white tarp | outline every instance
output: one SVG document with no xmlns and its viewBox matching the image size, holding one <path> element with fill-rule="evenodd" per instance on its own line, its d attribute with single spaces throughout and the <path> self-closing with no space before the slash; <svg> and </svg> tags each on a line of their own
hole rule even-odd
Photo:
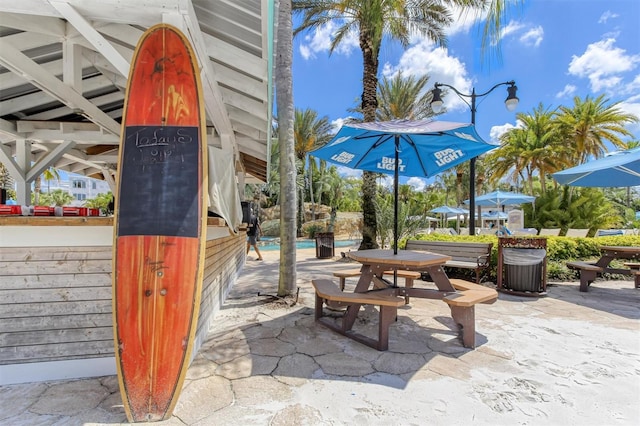
<svg viewBox="0 0 640 426">
<path fill-rule="evenodd" d="M 242 208 L 236 180 L 233 154 L 214 147 L 208 147 L 209 189 L 209 205 L 208 210 L 221 216 L 226 222 L 232 233 L 237 233 L 238 228 L 242 220 Z"/>
</svg>

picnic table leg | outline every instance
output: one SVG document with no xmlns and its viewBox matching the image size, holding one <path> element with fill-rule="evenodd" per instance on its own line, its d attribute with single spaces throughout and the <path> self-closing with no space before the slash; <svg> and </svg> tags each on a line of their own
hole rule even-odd
<svg viewBox="0 0 640 426">
<path fill-rule="evenodd" d="M 413 288 L 413 284 L 414 279 L 409 277 L 406 277 L 405 280 L 405 288 L 406 289 L 410 289 Z M 410 302 L 410 298 L 408 294 L 405 290 L 405 305 L 408 305 Z"/>
<path fill-rule="evenodd" d="M 383 351 L 388 350 L 389 330 L 390 325 L 394 322 L 397 316 L 397 308 L 392 306 L 380 306 L 379 324 L 378 337 L 378 350 Z"/>
<path fill-rule="evenodd" d="M 351 330 L 354 324 L 361 306 L 361 304 L 352 304 L 348 306 L 348 307 L 342 319 L 342 328 L 343 332 L 347 332 L 347 331 Z"/>
<path fill-rule="evenodd" d="M 456 290 L 452 285 L 442 266 L 440 265 L 435 265 L 427 268 L 429 275 L 436 285 L 441 292 L 455 292 Z"/>
<path fill-rule="evenodd" d="M 588 290 L 588 286 L 596 279 L 597 275 L 597 271 L 594 271 L 582 269 L 580 272 L 580 292 L 587 292 Z"/>
<path fill-rule="evenodd" d="M 470 348 L 475 348 L 475 306 L 466 307 L 456 306 L 450 306 L 452 317 L 457 324 L 462 328 L 462 334 L 463 346 Z"/>
<path fill-rule="evenodd" d="M 374 274 L 370 266 L 368 265 L 363 265 L 361 269 L 361 274 L 359 279 L 354 290 L 356 293 L 360 292 L 360 293 L 368 291 Z"/>
</svg>

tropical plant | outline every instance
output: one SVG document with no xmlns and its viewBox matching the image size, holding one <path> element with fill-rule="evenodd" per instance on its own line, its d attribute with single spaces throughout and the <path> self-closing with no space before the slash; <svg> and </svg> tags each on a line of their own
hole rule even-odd
<svg viewBox="0 0 640 426">
<path fill-rule="evenodd" d="M 312 211 L 313 220 L 315 220 L 315 209 L 314 190 L 312 167 L 309 167 L 305 174 L 305 167 L 309 152 L 324 145 L 331 139 L 332 133 L 332 128 L 327 116 L 319 118 L 316 111 L 309 109 L 304 110 L 296 109 L 294 120 L 294 141 L 295 153 L 299 166 L 298 175 L 303 176 L 308 180 L 308 184 L 303 186 L 301 189 L 308 188 Z M 305 197 L 302 192 L 299 197 L 298 232 L 302 230 L 303 214 L 304 210 L 302 207 Z M 309 162 L 316 161 L 310 156 Z"/>
<path fill-rule="evenodd" d="M 362 196 L 362 182 L 360 179 L 352 177 L 342 178 L 333 177 L 333 182 L 337 182 L 337 179 L 340 179 L 343 185 L 341 189 L 337 189 L 339 187 L 334 185 L 336 192 L 333 196 L 335 206 L 341 211 L 345 211 L 354 212 L 362 210 L 361 204 Z M 335 173 L 337 174 L 337 169 Z"/>
<path fill-rule="evenodd" d="M 0 188 L 7 189 L 12 187 L 13 181 L 13 180 L 8 170 L 4 165 L 5 164 L 0 163 Z"/>
<path fill-rule="evenodd" d="M 412 75 L 405 77 L 401 71 L 395 74 L 391 77 L 383 77 L 382 82 L 378 86 L 378 108 L 376 114 L 376 121 L 387 121 L 399 119 L 417 120 L 427 118 L 435 115 L 431 107 L 432 95 L 431 91 L 424 90 L 428 82 L 430 77 L 426 75 L 418 78 Z M 349 112 L 362 115 L 362 109 L 360 104 L 358 106 L 349 110 Z"/>
<path fill-rule="evenodd" d="M 39 204 L 33 204 L 36 205 L 57 206 L 61 207 L 69 204 L 75 200 L 74 196 L 67 191 L 60 189 L 56 189 L 50 192 L 40 194 Z"/>
<path fill-rule="evenodd" d="M 546 176 L 550 173 L 560 170 L 568 166 L 567 159 L 571 148 L 562 143 L 559 134 L 556 130 L 557 125 L 554 119 L 555 112 L 540 104 L 530 113 L 518 113 L 516 117 L 521 125 L 508 131 L 500 137 L 501 147 L 491 152 L 485 156 L 485 162 L 490 170 L 489 179 L 490 183 L 495 185 L 504 178 L 516 185 L 521 181 L 527 182 L 529 194 L 534 195 L 534 176 L 539 176 L 542 194 L 546 188 Z M 551 151 L 554 155 L 549 155 Z"/>
<path fill-rule="evenodd" d="M 43 173 L 36 178 L 34 185 L 34 195 L 33 199 L 34 205 L 42 205 L 39 198 L 42 192 L 41 188 L 42 182 L 42 178 L 47 183 L 48 187 L 47 191 L 50 192 L 50 182 L 53 180 L 59 180 L 60 176 L 57 170 L 52 167 L 48 167 L 50 168 L 45 169 Z"/>
<path fill-rule="evenodd" d="M 109 207 L 113 200 L 113 195 L 110 191 L 107 193 L 100 193 L 95 197 L 91 199 L 86 200 L 83 205 L 89 208 L 96 208 L 101 210 L 103 214 L 111 213 Z"/>
<path fill-rule="evenodd" d="M 624 220 L 616 210 L 610 201 L 605 198 L 602 190 L 598 188 L 576 188 L 564 186 L 556 189 L 550 189 L 536 199 L 535 205 L 524 205 L 525 219 L 528 227 L 543 228 L 562 228 L 565 232 L 568 228 L 589 229 L 593 232 L 598 229 L 607 229 L 620 226 Z"/>
<path fill-rule="evenodd" d="M 619 107 L 619 102 L 611 104 L 604 94 L 594 98 L 588 96 L 583 100 L 576 95 L 573 107 L 560 106 L 556 114 L 557 129 L 560 134 L 563 145 L 573 147 L 569 161 L 572 165 L 583 163 L 588 160 L 590 156 L 597 158 L 601 157 L 607 150 L 605 143 L 607 141 L 619 148 L 627 147 L 620 136 L 632 136 L 632 134 L 625 126 L 633 123 L 637 123 L 640 119 L 632 114 L 623 112 Z"/>
<path fill-rule="evenodd" d="M 442 45 L 446 44 L 445 28 L 453 22 L 452 8 L 457 7 L 462 11 L 486 9 L 488 13 L 487 24 L 485 28 L 484 40 L 497 39 L 506 0 L 492 0 L 488 3 L 484 0 L 451 0 L 445 3 L 424 0 L 292 0 L 293 11 L 304 12 L 302 22 L 293 34 L 312 29 L 318 29 L 331 22 L 337 23 L 338 27 L 331 40 L 330 53 L 350 35 L 357 34 L 363 60 L 363 86 L 361 107 L 365 122 L 374 122 L 378 108 L 377 89 L 378 84 L 379 54 L 383 39 L 398 41 L 406 49 L 412 36 L 419 35 Z M 377 248 L 376 235 L 377 226 L 375 211 L 376 173 L 363 172 L 362 200 L 363 216 L 363 237 L 360 249 Z"/>
</svg>

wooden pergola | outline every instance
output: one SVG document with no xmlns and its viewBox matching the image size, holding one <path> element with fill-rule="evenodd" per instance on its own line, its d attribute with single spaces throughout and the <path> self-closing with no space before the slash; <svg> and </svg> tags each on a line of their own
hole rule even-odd
<svg viewBox="0 0 640 426">
<path fill-rule="evenodd" d="M 139 1 L 105 0 L 0 0 L 0 159 L 17 183 L 19 204 L 29 204 L 31 183 L 49 167 L 106 180 L 113 190 L 124 98 L 131 58 L 138 39 L 149 26 L 162 22 L 181 28 L 193 45 L 200 64 L 207 115 L 208 144 L 233 154 L 238 183 L 267 182 L 272 106 L 272 81 L 275 7 L 273 0 L 151 0 Z"/>
</svg>

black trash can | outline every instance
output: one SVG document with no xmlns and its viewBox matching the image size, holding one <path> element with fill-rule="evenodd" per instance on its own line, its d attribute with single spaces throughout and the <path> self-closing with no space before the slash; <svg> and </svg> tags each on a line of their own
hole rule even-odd
<svg viewBox="0 0 640 426">
<path fill-rule="evenodd" d="M 316 249 L 316 258 L 322 259 L 334 257 L 334 232 L 326 232 L 324 233 L 315 233 Z"/>
<path fill-rule="evenodd" d="M 546 249 L 520 248 L 504 248 L 502 252 L 505 266 L 506 283 L 508 288 L 515 291 L 534 292 L 538 292 L 542 291 L 543 281 L 543 263 L 546 256 Z"/>
<path fill-rule="evenodd" d="M 241 201 L 242 215 L 242 223 L 250 224 L 251 214 L 251 203 L 247 201 Z"/>
</svg>

